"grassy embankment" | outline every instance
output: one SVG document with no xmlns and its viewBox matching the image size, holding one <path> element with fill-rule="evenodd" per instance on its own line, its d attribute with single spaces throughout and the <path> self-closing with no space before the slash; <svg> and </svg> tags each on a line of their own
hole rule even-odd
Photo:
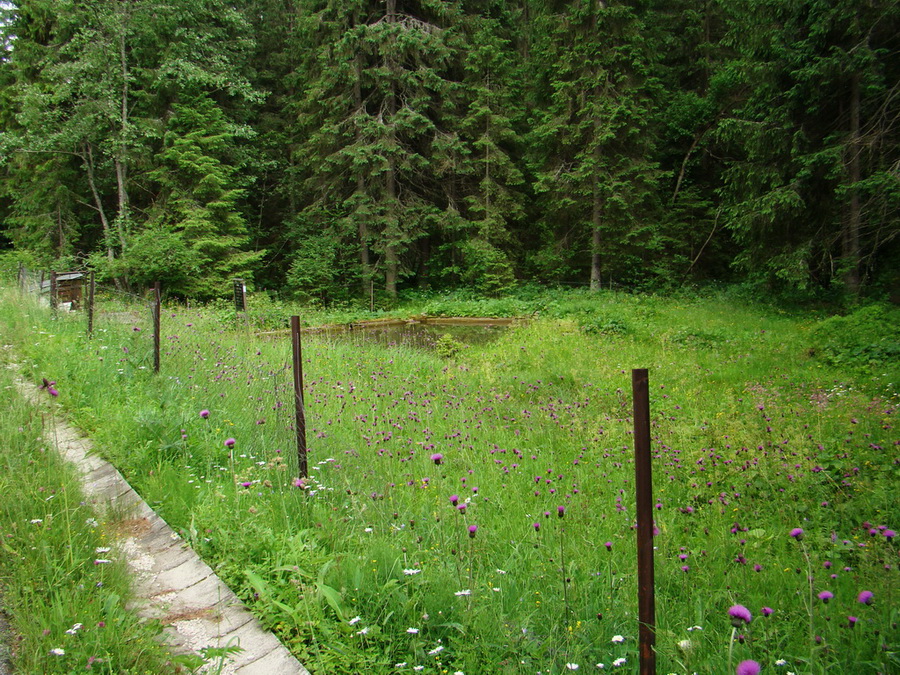
<svg viewBox="0 0 900 675">
<path fill-rule="evenodd" d="M 57 380 L 61 403 L 162 516 L 183 534 L 314 672 L 555 673 L 598 667 L 636 673 L 636 609 L 630 368 L 650 368 L 657 534 L 657 603 L 659 672 L 732 672 L 739 660 L 756 659 L 769 672 L 893 672 L 900 666 L 897 604 L 900 507 L 896 412 L 895 332 L 878 333 L 879 317 L 857 319 L 869 332 L 856 347 L 842 320 L 817 321 L 717 299 L 676 300 L 615 294 L 571 293 L 475 302 L 482 314 L 523 313 L 533 318 L 486 346 L 463 348 L 448 340 L 438 354 L 327 335 L 308 337 L 304 349 L 311 478 L 295 487 L 289 338 L 261 339 L 215 312 L 169 307 L 163 315 L 164 352 L 161 376 L 150 373 L 148 321 L 143 314 L 99 322 L 93 341 L 83 337 L 83 318 L 63 315 L 53 322 L 45 309 L 3 302 L 2 331 L 24 357 L 29 374 Z M 447 299 L 431 299 L 409 308 L 409 313 L 477 313 Z M 727 611 L 735 604 L 749 608 L 754 620 L 733 630 Z M 858 601 L 864 590 L 873 593 L 871 604 Z"/>
</svg>

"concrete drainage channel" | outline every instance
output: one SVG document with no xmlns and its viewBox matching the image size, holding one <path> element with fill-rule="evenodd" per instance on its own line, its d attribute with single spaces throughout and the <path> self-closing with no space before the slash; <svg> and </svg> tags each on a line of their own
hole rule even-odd
<svg viewBox="0 0 900 675">
<path fill-rule="evenodd" d="M 219 671 L 219 663 L 210 667 L 224 675 L 309 675 L 307 670 L 296 660 L 274 635 L 263 628 L 237 597 L 197 555 L 144 501 L 111 464 L 92 454 L 90 441 L 57 418 L 47 431 L 47 442 L 53 444 L 62 455 L 79 469 L 85 495 L 98 510 L 128 515 L 117 521 L 118 547 L 135 577 L 136 613 L 144 618 L 157 619 L 164 625 L 167 642 L 176 653 L 196 652 L 205 647 L 241 647 L 239 652 L 229 655 Z M 18 380 L 17 385 L 24 396 L 36 404 L 41 400 L 34 385 Z"/>
</svg>

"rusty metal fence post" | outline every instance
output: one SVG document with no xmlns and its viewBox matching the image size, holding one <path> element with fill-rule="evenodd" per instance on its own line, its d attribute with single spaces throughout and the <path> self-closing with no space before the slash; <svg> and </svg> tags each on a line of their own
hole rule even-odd
<svg viewBox="0 0 900 675">
<path fill-rule="evenodd" d="M 301 348 L 299 316 L 292 316 L 290 320 L 292 341 L 292 352 L 295 407 L 295 427 L 297 443 L 299 476 L 302 480 L 308 476 L 307 456 L 306 427 L 303 391 L 302 356 Z"/>
<path fill-rule="evenodd" d="M 161 305 L 160 282 L 155 282 L 154 287 L 153 324 L 154 354 L 154 372 L 159 374 L 160 368 L 160 353 Z"/>
<path fill-rule="evenodd" d="M 639 652 L 640 663 L 639 668 L 640 675 L 656 675 L 653 536 L 654 530 L 653 513 L 648 373 L 647 369 L 632 369 L 636 494 L 638 585 Z"/>
</svg>

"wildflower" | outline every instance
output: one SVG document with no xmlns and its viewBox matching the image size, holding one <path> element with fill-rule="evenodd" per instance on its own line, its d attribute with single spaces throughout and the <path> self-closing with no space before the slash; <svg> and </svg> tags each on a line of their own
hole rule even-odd
<svg viewBox="0 0 900 675">
<path fill-rule="evenodd" d="M 84 524 L 90 527 L 95 528 L 99 526 L 99 522 L 94 518 L 87 518 Z"/>
<path fill-rule="evenodd" d="M 111 560 L 107 559 L 95 559 L 94 562 L 95 565 L 108 564 L 112 562 Z"/>
<path fill-rule="evenodd" d="M 870 605 L 874 601 L 873 592 L 865 590 L 861 592 L 858 596 L 858 602 L 866 605 Z"/>
<path fill-rule="evenodd" d="M 788 662 L 784 659 L 779 659 L 775 661 L 775 665 L 781 667 L 786 666 Z"/>
<path fill-rule="evenodd" d="M 473 524 L 468 527 L 468 531 L 469 535 L 470 538 L 474 538 L 478 529 L 478 526 Z"/>
<path fill-rule="evenodd" d="M 35 518 L 30 521 L 31 524 L 39 524 L 43 523 L 43 519 Z"/>
<path fill-rule="evenodd" d="M 763 607 L 761 610 L 761 614 L 765 617 L 767 617 L 771 615 L 774 611 L 772 608 L 768 607 Z"/>
<path fill-rule="evenodd" d="M 896 537 L 896 532 L 890 529 L 885 529 L 882 533 L 883 536 L 890 540 Z"/>
<path fill-rule="evenodd" d="M 369 630 L 369 626 L 363 628 L 356 632 L 356 635 L 364 635 L 368 634 Z"/>
<path fill-rule="evenodd" d="M 467 596 L 471 595 L 471 590 L 469 589 L 463 589 L 465 590 L 456 591 L 454 595 L 459 597 L 460 596 Z"/>
<path fill-rule="evenodd" d="M 799 541 L 803 538 L 804 532 L 802 528 L 797 527 L 792 529 L 789 534 L 793 538 Z"/>
<path fill-rule="evenodd" d="M 744 623 L 749 624 L 752 620 L 752 614 L 747 608 L 741 605 L 735 605 L 728 609 L 728 614 L 731 618 L 732 625 L 737 628 L 741 627 Z"/>
<path fill-rule="evenodd" d="M 419 569 L 404 569 L 402 574 L 409 576 L 415 575 L 420 573 L 422 571 Z"/>
<path fill-rule="evenodd" d="M 239 484 L 243 487 L 246 488 L 247 488 L 251 486 L 252 485 L 252 481 L 244 481 Z"/>
<path fill-rule="evenodd" d="M 355 616 L 348 621 L 348 624 L 352 626 L 361 621 L 361 617 L 359 616 Z"/>
<path fill-rule="evenodd" d="M 693 648 L 693 644 L 691 640 L 687 639 L 683 639 L 677 643 L 677 647 L 684 652 L 690 652 Z"/>
<path fill-rule="evenodd" d="M 58 656 L 62 656 L 66 654 L 65 653 L 64 649 L 60 648 L 54 648 L 50 650 L 50 654 Z"/>
<path fill-rule="evenodd" d="M 439 465 L 442 464 L 443 459 L 443 455 L 440 453 L 435 453 L 430 456 L 431 461 L 433 461 L 435 465 Z"/>
<path fill-rule="evenodd" d="M 535 531 L 539 531 L 540 529 L 540 523 L 538 522 L 534 522 L 533 525 L 533 527 Z"/>
<path fill-rule="evenodd" d="M 703 630 L 702 626 L 697 625 L 687 628 L 688 631 L 694 631 Z"/>
<path fill-rule="evenodd" d="M 737 665 L 736 675 L 758 675 L 760 671 L 761 667 L 759 663 L 753 660 L 746 660 Z"/>
<path fill-rule="evenodd" d="M 438 645 L 433 649 L 429 651 L 428 650 L 428 655 L 435 655 L 439 653 L 444 650 L 444 646 L 442 645 Z"/>
<path fill-rule="evenodd" d="M 458 495 L 452 495 L 448 498 L 453 506 L 457 506 L 458 502 L 459 504 L 459 499 Z"/>
<path fill-rule="evenodd" d="M 854 616 L 848 616 L 848 624 L 850 628 L 853 628 L 856 624 L 858 622 L 858 618 Z"/>
<path fill-rule="evenodd" d="M 557 514 L 559 518 L 563 518 L 565 514 L 565 508 L 562 504 L 557 507 Z"/>
<path fill-rule="evenodd" d="M 224 441 L 224 443 L 225 447 L 229 448 L 233 448 L 236 442 L 237 441 L 233 438 L 229 438 Z"/>
<path fill-rule="evenodd" d="M 817 597 L 824 603 L 828 603 L 834 597 L 832 593 L 826 590 L 819 593 Z"/>
<path fill-rule="evenodd" d="M 623 665 L 628 661 L 625 657 L 621 657 L 616 659 L 611 663 L 615 667 L 619 667 Z"/>
<path fill-rule="evenodd" d="M 611 551 L 612 547 L 612 542 L 608 541 L 604 543 L 604 545 L 608 551 Z"/>
<path fill-rule="evenodd" d="M 420 633 L 418 628 L 410 627 L 411 628 L 407 628 L 406 632 L 409 634 L 416 634 Z"/>
<path fill-rule="evenodd" d="M 204 409 L 199 412 L 199 416 L 204 419 L 208 418 L 210 414 L 210 410 Z"/>
<path fill-rule="evenodd" d="M 293 485 L 294 487 L 303 489 L 306 488 L 306 483 L 304 479 L 298 477 L 293 479 Z"/>
<path fill-rule="evenodd" d="M 566 663 L 566 667 L 567 669 L 572 671 L 580 669 L 579 668 L 579 664 L 575 663 Z"/>
<path fill-rule="evenodd" d="M 623 643 L 625 640 L 624 636 L 620 635 L 615 635 L 611 638 L 611 642 L 616 644 Z"/>
</svg>

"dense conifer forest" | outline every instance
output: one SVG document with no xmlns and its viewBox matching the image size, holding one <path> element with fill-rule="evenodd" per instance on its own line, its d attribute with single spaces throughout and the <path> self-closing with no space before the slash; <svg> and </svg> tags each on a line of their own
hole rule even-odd
<svg viewBox="0 0 900 675">
<path fill-rule="evenodd" d="M 38 266 L 89 266 L 126 288 L 161 280 L 171 294 L 205 300 L 228 291 L 230 277 L 316 301 L 347 301 L 374 293 L 388 300 L 404 289 L 466 287 L 485 294 L 499 293 L 520 281 L 659 290 L 687 283 L 736 282 L 793 295 L 887 293 L 898 286 L 900 214 L 900 3 L 892 0 L 19 0 L 3 4 L 0 64 L 0 248 Z"/>
</svg>

